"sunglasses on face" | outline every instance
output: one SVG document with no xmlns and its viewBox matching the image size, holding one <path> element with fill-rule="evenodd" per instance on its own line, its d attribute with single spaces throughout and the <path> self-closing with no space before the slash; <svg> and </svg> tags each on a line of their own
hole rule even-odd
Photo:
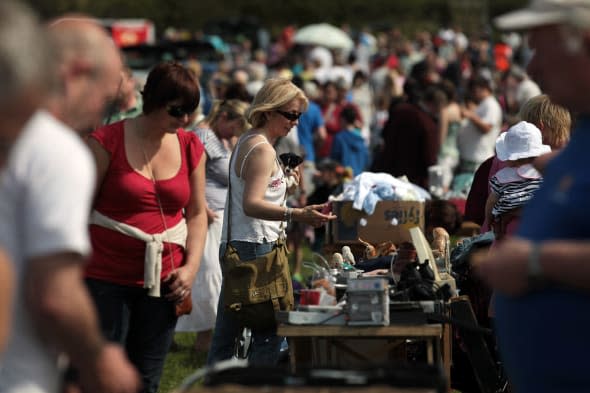
<svg viewBox="0 0 590 393">
<path fill-rule="evenodd" d="M 186 107 L 179 105 L 171 105 L 167 107 L 167 113 L 171 116 L 177 118 L 181 118 L 185 116 L 186 115 L 190 116 L 195 112 L 196 108 L 190 107 Z"/>
<path fill-rule="evenodd" d="M 287 112 L 279 110 L 276 110 L 277 114 L 278 113 L 285 118 L 291 121 L 297 121 L 300 117 L 302 113 L 296 112 Z"/>
</svg>

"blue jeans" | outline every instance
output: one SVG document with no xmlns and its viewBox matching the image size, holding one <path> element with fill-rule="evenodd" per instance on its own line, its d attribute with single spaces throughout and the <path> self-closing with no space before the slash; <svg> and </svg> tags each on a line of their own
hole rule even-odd
<svg viewBox="0 0 590 393">
<path fill-rule="evenodd" d="M 217 315 L 211 347 L 208 354 L 207 364 L 211 365 L 219 361 L 226 360 L 232 358 L 236 344 L 236 341 L 241 333 L 241 326 L 239 322 L 232 314 L 225 313 L 222 294 L 219 299 L 218 306 Z M 252 340 L 248 360 L 251 365 L 264 366 L 271 366 L 276 365 L 279 359 L 282 338 L 277 336 L 275 328 L 268 330 L 252 330 Z M 241 260 L 252 260 L 265 255 L 272 251 L 275 242 L 261 244 L 239 241 L 231 241 L 231 245 L 235 247 Z M 225 251 L 225 244 L 220 245 L 220 261 L 223 263 L 222 257 Z M 223 283 L 221 293 L 223 294 Z"/>
<path fill-rule="evenodd" d="M 108 340 L 118 343 L 125 347 L 128 357 L 138 370 L 142 378 L 143 386 L 141 392 L 152 393 L 157 393 L 166 355 L 169 350 L 173 337 L 177 319 L 175 315 L 173 303 L 164 298 L 167 288 L 162 287 L 162 297 L 158 298 L 148 296 L 146 289 L 139 287 L 130 287 L 93 279 L 86 279 L 86 283 L 97 309 L 103 334 Z"/>
</svg>

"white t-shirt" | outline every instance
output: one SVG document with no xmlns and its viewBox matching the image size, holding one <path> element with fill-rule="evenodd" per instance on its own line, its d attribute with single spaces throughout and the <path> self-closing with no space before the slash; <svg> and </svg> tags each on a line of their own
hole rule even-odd
<svg viewBox="0 0 590 393">
<path fill-rule="evenodd" d="M 0 361 L 0 393 L 52 393 L 58 391 L 59 378 L 56 353 L 42 344 L 36 334 L 25 308 L 23 289 L 23 279 L 28 258 L 66 251 L 87 255 L 90 251 L 88 231 L 88 218 L 93 195 L 96 176 L 94 162 L 90 152 L 76 133 L 46 112 L 38 111 L 26 124 L 8 159 L 8 164 L 0 174 L 0 245 L 6 248 L 14 264 L 17 275 L 17 290 L 13 307 L 13 320 L 7 349 Z"/>
<path fill-rule="evenodd" d="M 521 108 L 526 102 L 532 98 L 541 94 L 542 93 L 540 87 L 533 81 L 529 79 L 524 79 L 518 86 L 516 90 L 516 101 Z"/>
<path fill-rule="evenodd" d="M 494 97 L 490 95 L 480 102 L 475 112 L 481 119 L 484 122 L 492 125 L 492 129 L 486 134 L 482 133 L 473 122 L 467 121 L 460 130 L 458 136 L 457 141 L 461 160 L 464 160 L 477 163 L 481 163 L 494 154 L 496 140 L 501 130 L 502 118 L 502 110 L 498 102 Z"/>
</svg>

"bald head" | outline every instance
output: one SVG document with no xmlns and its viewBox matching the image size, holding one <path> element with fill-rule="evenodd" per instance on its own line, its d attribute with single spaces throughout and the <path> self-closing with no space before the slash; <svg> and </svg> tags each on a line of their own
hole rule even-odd
<svg viewBox="0 0 590 393">
<path fill-rule="evenodd" d="M 81 15 L 70 15 L 51 21 L 47 27 L 55 54 L 58 73 L 58 83 L 54 92 L 61 99 L 55 100 L 54 113 L 67 124 L 78 131 L 82 131 L 99 126 L 107 102 L 116 96 L 122 65 L 120 53 L 103 27 L 94 19 Z"/>
</svg>

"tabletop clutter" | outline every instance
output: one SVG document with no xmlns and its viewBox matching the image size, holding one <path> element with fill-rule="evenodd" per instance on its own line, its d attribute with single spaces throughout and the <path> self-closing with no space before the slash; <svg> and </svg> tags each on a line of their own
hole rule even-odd
<svg viewBox="0 0 590 393">
<path fill-rule="evenodd" d="M 326 242 L 323 253 L 314 253 L 311 261 L 304 261 L 303 266 L 311 272 L 304 288 L 294 291 L 299 301 L 295 311 L 279 313 L 278 321 L 289 324 L 315 324 L 361 326 L 384 326 L 393 323 L 427 323 L 429 313 L 443 313 L 444 305 L 449 298 L 457 294 L 457 287 L 450 268 L 450 241 L 448 232 L 440 226 L 432 230 L 430 243 L 426 238 L 424 231 L 424 202 L 431 197 L 425 190 L 413 184 L 384 173 L 363 172 L 345 186 L 341 194 L 331 199 L 331 211 L 339 217 L 326 228 Z"/>
</svg>

